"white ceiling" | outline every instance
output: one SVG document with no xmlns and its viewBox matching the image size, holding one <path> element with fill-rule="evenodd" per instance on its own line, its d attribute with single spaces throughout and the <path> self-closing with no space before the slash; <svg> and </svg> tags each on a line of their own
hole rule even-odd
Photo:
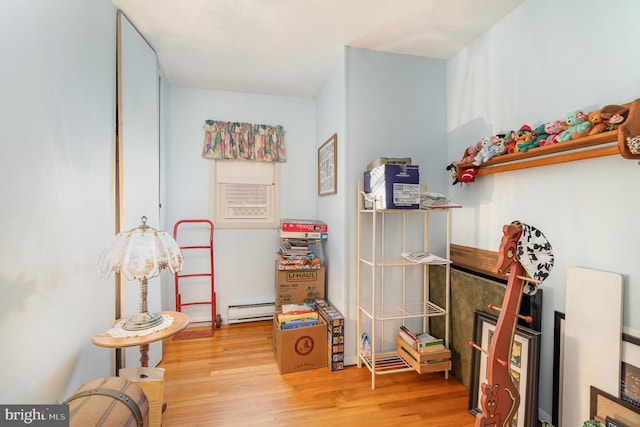
<svg viewBox="0 0 640 427">
<path fill-rule="evenodd" d="M 155 50 L 163 73 L 170 85 L 218 90 L 310 98 L 315 98 L 331 70 L 337 62 L 345 46 L 444 59 L 450 58 L 518 6 L 523 0 L 143 0 L 113 0 Z"/>
</svg>

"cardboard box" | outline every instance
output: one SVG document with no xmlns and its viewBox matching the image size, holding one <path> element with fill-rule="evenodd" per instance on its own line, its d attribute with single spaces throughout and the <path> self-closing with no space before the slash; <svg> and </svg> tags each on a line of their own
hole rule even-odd
<svg viewBox="0 0 640 427">
<path fill-rule="evenodd" d="M 319 325 L 286 330 L 281 330 L 278 322 L 276 313 L 273 320 L 273 338 L 275 357 L 281 374 L 289 373 L 318 368 L 327 367 L 327 346 L 325 345 L 327 333 L 327 325 L 321 317 Z"/>
<path fill-rule="evenodd" d="M 161 427 L 162 409 L 164 401 L 163 397 L 164 387 L 164 368 L 137 367 L 139 368 L 124 368 L 119 370 L 119 376 L 136 383 L 142 389 L 146 396 L 149 403 L 149 427 Z"/>
<path fill-rule="evenodd" d="M 377 199 L 377 209 L 419 209 L 420 205 L 419 165 L 384 164 L 365 172 L 363 189 L 365 193 L 370 194 Z M 364 209 L 373 209 L 373 202 L 365 203 Z"/>
<path fill-rule="evenodd" d="M 325 294 L 325 267 L 323 266 L 317 269 L 303 269 L 279 270 L 276 264 L 276 311 L 280 311 L 283 304 L 299 304 L 312 302 L 317 298 L 324 298 Z"/>
<path fill-rule="evenodd" d="M 327 324 L 327 334 L 328 364 L 332 371 L 344 370 L 344 316 L 330 303 L 323 299 L 316 299 L 314 303 L 315 308 L 319 315 Z"/>
</svg>

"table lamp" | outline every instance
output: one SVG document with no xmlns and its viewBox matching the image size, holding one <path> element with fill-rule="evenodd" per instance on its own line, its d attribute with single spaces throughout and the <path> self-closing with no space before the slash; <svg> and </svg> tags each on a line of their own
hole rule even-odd
<svg viewBox="0 0 640 427">
<path fill-rule="evenodd" d="M 173 273 L 181 271 L 183 264 L 183 254 L 175 241 L 167 232 L 159 231 L 146 225 L 147 217 L 141 217 L 142 225 L 127 231 L 119 233 L 103 251 L 98 261 L 98 269 L 101 276 L 105 278 L 109 277 L 112 271 L 123 274 L 129 280 L 139 280 L 141 292 L 140 312 L 134 316 L 128 317 L 122 327 L 126 330 L 134 331 L 147 329 L 162 323 L 163 319 L 160 313 L 149 313 L 147 299 L 147 283 L 148 279 L 158 276 L 163 268 L 168 268 Z"/>
</svg>

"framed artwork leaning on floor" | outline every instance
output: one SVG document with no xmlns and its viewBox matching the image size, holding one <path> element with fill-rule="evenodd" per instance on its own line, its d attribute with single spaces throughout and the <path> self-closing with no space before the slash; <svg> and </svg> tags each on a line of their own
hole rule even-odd
<svg viewBox="0 0 640 427">
<path fill-rule="evenodd" d="M 515 332 L 510 364 L 513 381 L 518 388 L 520 395 L 520 405 L 514 421 L 514 427 L 522 427 L 534 425 L 537 419 L 538 397 L 538 382 L 540 339 L 541 333 L 518 325 Z M 482 412 L 480 400 L 482 396 L 480 387 L 487 379 L 487 373 L 488 359 L 487 355 L 479 351 L 473 351 L 471 365 L 471 380 L 468 409 L 471 414 L 476 415 Z M 474 316 L 474 342 L 479 346 L 488 351 L 497 322 L 497 316 L 475 309 Z"/>
</svg>

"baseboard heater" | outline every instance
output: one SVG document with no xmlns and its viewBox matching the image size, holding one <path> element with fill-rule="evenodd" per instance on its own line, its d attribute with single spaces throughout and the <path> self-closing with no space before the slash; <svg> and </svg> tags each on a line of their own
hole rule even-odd
<svg viewBox="0 0 640 427">
<path fill-rule="evenodd" d="M 268 320 L 272 319 L 275 312 L 275 302 L 268 302 L 266 303 L 234 305 L 230 305 L 228 308 L 228 324 Z"/>
</svg>

